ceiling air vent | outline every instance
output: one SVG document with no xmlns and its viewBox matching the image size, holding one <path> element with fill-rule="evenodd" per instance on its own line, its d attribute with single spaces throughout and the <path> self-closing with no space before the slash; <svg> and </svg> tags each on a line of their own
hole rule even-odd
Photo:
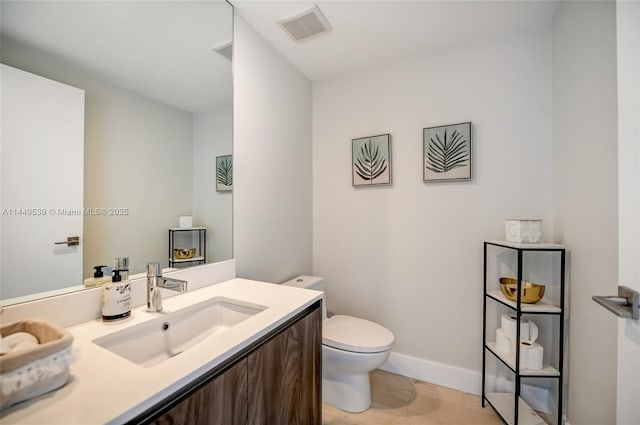
<svg viewBox="0 0 640 425">
<path fill-rule="evenodd" d="M 328 32 L 332 29 L 326 18 L 314 3 L 302 11 L 291 16 L 279 20 L 278 23 L 295 41 L 302 41 L 317 37 Z"/>
</svg>

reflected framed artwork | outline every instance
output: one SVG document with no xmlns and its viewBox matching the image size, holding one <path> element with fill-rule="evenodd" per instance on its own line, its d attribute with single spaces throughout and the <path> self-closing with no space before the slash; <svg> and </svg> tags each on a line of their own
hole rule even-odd
<svg viewBox="0 0 640 425">
<path fill-rule="evenodd" d="M 233 170 L 232 155 L 225 155 L 216 157 L 216 191 L 221 192 L 228 192 L 232 191 L 233 177 Z"/>
<path fill-rule="evenodd" d="M 372 186 L 379 185 L 391 185 L 391 159 L 390 134 L 379 135 L 355 139 L 352 140 L 352 183 L 354 187 Z"/>
<path fill-rule="evenodd" d="M 472 179 L 471 132 L 471 122 L 425 128 L 423 130 L 423 182 L 431 182 L 463 181 Z"/>
</svg>

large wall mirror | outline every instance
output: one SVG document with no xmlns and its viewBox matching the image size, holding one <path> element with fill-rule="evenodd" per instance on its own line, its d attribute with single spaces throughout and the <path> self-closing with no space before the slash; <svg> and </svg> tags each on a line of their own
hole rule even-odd
<svg viewBox="0 0 640 425">
<path fill-rule="evenodd" d="M 2 117 L 1 172 L 2 221 L 0 229 L 1 249 L 0 288 L 3 305 L 69 290 L 80 290 L 96 265 L 112 265 L 115 257 L 129 257 L 130 274 L 143 273 L 148 262 L 159 262 L 164 267 L 170 266 L 169 229 L 179 227 L 179 216 L 192 216 L 192 227 L 206 227 L 206 263 L 232 259 L 232 181 L 216 185 L 216 158 L 232 155 L 232 84 L 231 57 L 233 9 L 223 0 L 127 1 L 42 1 L 2 0 L 1 7 Z M 67 101 L 54 97 L 42 102 L 30 95 L 39 91 L 39 81 L 56 92 L 58 86 L 80 94 L 80 119 L 69 118 Z M 197 235 L 184 232 L 174 247 L 190 248 L 198 246 Z M 81 141 L 77 149 L 67 144 L 67 134 L 80 135 Z M 65 243 L 72 236 L 79 236 L 79 245 Z M 67 196 L 71 192 L 79 194 L 81 200 Z M 63 127 L 59 136 L 53 128 Z M 185 261 L 181 266 L 196 265 Z"/>
</svg>

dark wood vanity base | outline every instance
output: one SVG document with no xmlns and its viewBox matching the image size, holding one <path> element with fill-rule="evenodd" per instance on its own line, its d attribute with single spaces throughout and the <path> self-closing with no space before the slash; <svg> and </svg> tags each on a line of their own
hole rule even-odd
<svg viewBox="0 0 640 425">
<path fill-rule="evenodd" d="M 128 424 L 185 425 L 321 425 L 322 345 L 322 301 L 318 301 L 260 339 L 204 374 L 171 396 L 131 420 Z"/>
</svg>

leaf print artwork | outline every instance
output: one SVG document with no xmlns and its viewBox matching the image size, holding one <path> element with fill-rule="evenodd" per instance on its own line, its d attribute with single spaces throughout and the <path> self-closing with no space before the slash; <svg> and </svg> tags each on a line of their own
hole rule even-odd
<svg viewBox="0 0 640 425">
<path fill-rule="evenodd" d="M 232 191 L 233 177 L 233 170 L 232 155 L 225 155 L 227 156 L 216 157 L 216 190 L 221 192 L 228 191 Z"/>
<path fill-rule="evenodd" d="M 352 140 L 352 177 L 354 186 L 386 185 L 390 184 L 390 138 L 388 134 L 383 135 L 368 137 Z"/>
<path fill-rule="evenodd" d="M 424 182 L 462 180 L 471 180 L 471 122 L 445 126 L 425 128 L 423 133 L 424 165 Z"/>
<path fill-rule="evenodd" d="M 371 139 L 362 146 L 357 158 L 355 166 L 357 174 L 365 180 L 372 180 L 380 176 L 387 168 L 387 161 L 380 156 L 380 146 L 376 145 L 372 147 Z"/>
</svg>

